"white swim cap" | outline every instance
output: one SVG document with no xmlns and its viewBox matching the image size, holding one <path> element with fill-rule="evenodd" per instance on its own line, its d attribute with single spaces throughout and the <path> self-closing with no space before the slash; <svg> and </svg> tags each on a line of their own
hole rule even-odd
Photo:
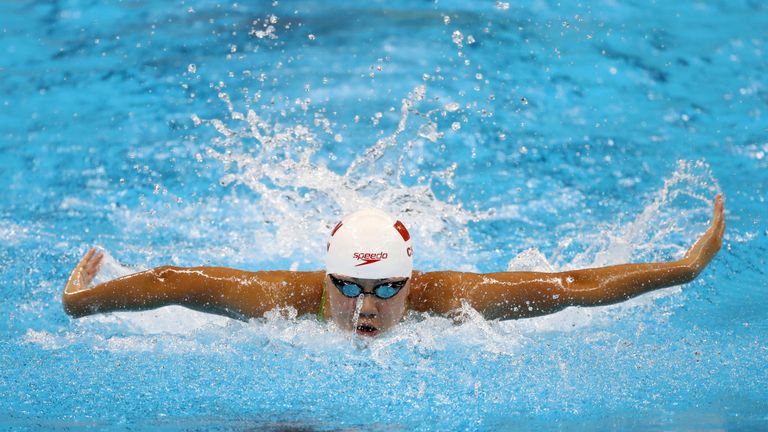
<svg viewBox="0 0 768 432">
<path fill-rule="evenodd" d="M 395 277 L 410 277 L 412 270 L 412 251 L 409 232 L 402 223 L 381 210 L 365 209 L 351 214 L 343 218 L 332 231 L 328 246 L 326 260 L 326 273 L 368 279 L 381 279 Z"/>
</svg>

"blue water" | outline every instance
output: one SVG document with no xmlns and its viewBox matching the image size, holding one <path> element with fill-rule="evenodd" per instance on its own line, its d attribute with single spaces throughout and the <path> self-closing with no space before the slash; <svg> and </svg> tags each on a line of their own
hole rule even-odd
<svg viewBox="0 0 768 432">
<path fill-rule="evenodd" d="M 759 430 L 768 428 L 768 281 L 765 270 L 768 247 L 768 64 L 765 59 L 768 8 L 758 1 L 592 2 L 339 2 L 73 1 L 0 3 L 0 370 L 0 428 L 15 430 Z M 91 244 L 104 248 L 111 256 L 100 279 L 156 265 L 219 265 L 250 269 L 320 270 L 328 231 L 342 214 L 373 204 L 400 215 L 413 234 L 417 269 L 548 270 L 676 258 L 706 229 L 713 195 L 725 193 L 727 228 L 722 251 L 696 282 L 651 293 L 616 306 L 570 309 L 554 315 L 518 321 L 488 322 L 466 307 L 459 321 L 413 314 L 396 330 L 366 345 L 324 323 L 283 310 L 245 324 L 176 307 L 71 320 L 62 310 L 60 296 L 69 271 Z"/>
</svg>

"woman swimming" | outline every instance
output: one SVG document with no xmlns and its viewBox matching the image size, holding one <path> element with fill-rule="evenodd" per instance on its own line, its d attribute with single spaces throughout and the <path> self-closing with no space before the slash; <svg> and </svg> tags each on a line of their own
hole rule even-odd
<svg viewBox="0 0 768 432">
<path fill-rule="evenodd" d="M 593 306 L 617 303 L 653 290 L 689 282 L 696 278 L 720 249 L 725 226 L 722 195 L 714 199 L 714 214 L 710 226 L 680 260 L 667 262 L 628 264 L 553 273 L 531 272 L 502 272 L 482 274 L 450 271 L 421 272 L 412 270 L 412 248 L 408 231 L 401 222 L 378 210 L 363 210 L 345 217 L 332 231 L 327 250 L 325 271 L 305 272 L 283 271 L 263 271 L 253 272 L 221 267 L 184 268 L 164 266 L 126 276 L 89 287 L 100 266 L 103 254 L 90 249 L 73 270 L 65 287 L 62 300 L 65 312 L 74 317 L 120 310 L 146 310 L 168 305 L 180 305 L 196 310 L 242 319 L 258 317 L 277 307 L 294 307 L 300 315 L 318 313 L 321 318 L 330 319 L 341 328 L 367 336 L 375 336 L 395 326 L 408 309 L 439 314 L 449 314 L 466 302 L 488 319 L 514 319 L 554 313 L 570 306 Z"/>
</svg>

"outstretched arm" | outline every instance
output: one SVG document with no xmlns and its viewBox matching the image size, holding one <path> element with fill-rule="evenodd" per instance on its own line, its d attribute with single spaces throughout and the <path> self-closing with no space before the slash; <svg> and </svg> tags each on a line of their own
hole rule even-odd
<svg viewBox="0 0 768 432">
<path fill-rule="evenodd" d="M 185 268 L 165 266 L 122 277 L 88 288 L 98 270 L 103 255 L 91 248 L 74 269 L 66 285 L 62 299 L 64 310 L 74 318 L 92 314 L 123 310 L 146 310 L 174 304 L 205 312 L 213 313 L 239 319 L 258 317 L 278 306 L 293 306 L 300 314 L 315 313 L 319 307 L 323 284 L 323 272 L 298 272 L 280 271 L 252 272 L 220 267 L 207 267 Z"/>
<path fill-rule="evenodd" d="M 452 272 L 435 272 L 419 274 L 415 276 L 411 305 L 418 310 L 428 310 L 445 313 L 458 307 L 463 299 L 488 318 L 513 319 L 547 314 L 561 310 L 568 306 L 593 306 L 617 303 L 656 289 L 691 282 L 704 269 L 720 248 L 725 226 L 722 195 L 717 195 L 714 204 L 714 214 L 710 227 L 687 252 L 683 258 L 677 261 L 656 263 L 628 264 L 555 273 L 521 272 L 506 272 L 483 274 Z"/>
</svg>

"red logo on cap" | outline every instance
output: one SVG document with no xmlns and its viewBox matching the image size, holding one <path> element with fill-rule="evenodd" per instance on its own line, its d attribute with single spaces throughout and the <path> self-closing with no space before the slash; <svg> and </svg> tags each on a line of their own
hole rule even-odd
<svg viewBox="0 0 768 432">
<path fill-rule="evenodd" d="M 353 258 L 359 260 L 364 261 L 355 266 L 361 266 L 370 264 L 375 263 L 387 259 L 388 255 L 386 252 L 372 253 L 366 253 L 356 252 L 353 254 Z"/>
<path fill-rule="evenodd" d="M 402 237 L 404 241 L 408 241 L 410 239 L 410 235 L 403 223 L 398 220 L 394 225 L 394 228 L 399 232 Z"/>
<path fill-rule="evenodd" d="M 342 225 L 342 224 L 341 220 L 333 229 L 331 233 L 331 236 L 333 236 Z"/>
</svg>

